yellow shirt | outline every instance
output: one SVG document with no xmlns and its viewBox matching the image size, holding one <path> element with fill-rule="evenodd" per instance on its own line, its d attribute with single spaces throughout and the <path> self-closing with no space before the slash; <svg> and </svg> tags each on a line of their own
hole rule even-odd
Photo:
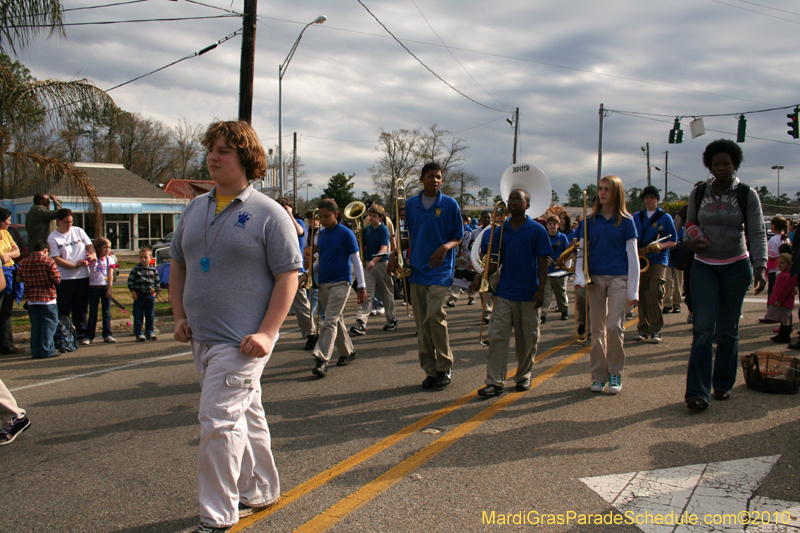
<svg viewBox="0 0 800 533">
<path fill-rule="evenodd" d="M 6 254 L 12 251 L 16 245 L 14 240 L 10 233 L 6 230 L 0 230 L 0 254 Z M 14 265 L 13 259 L 8 262 L 3 264 L 3 266 L 10 267 Z"/>
<path fill-rule="evenodd" d="M 215 211 L 215 215 L 219 215 L 237 196 L 223 196 L 215 192 L 215 196 L 217 200 L 216 210 Z"/>
</svg>

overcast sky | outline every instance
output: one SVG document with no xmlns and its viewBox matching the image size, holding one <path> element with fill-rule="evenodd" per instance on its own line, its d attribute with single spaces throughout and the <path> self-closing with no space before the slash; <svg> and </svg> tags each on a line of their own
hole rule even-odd
<svg viewBox="0 0 800 533">
<path fill-rule="evenodd" d="M 790 0 L 615 0 L 508 1 L 502 0 L 362 0 L 372 13 L 429 68 L 480 106 L 438 80 L 394 40 L 357 0 L 262 0 L 258 6 L 255 94 L 253 124 L 266 148 L 278 144 L 278 69 L 304 25 L 325 14 L 327 23 L 308 27 L 283 80 L 284 151 L 291 149 L 291 133 L 298 132 L 298 151 L 317 195 L 335 172 L 355 173 L 356 192 L 373 189 L 369 168 L 375 163 L 379 130 L 426 128 L 435 123 L 468 143 L 466 169 L 480 177 L 480 186 L 499 192 L 500 177 L 511 162 L 514 132 L 506 120 L 518 106 L 521 114 L 517 161 L 531 163 L 544 170 L 563 202 L 572 183 L 584 186 L 597 179 L 599 108 L 656 115 L 643 118 L 613 112 L 604 119 L 603 172 L 620 175 L 627 188 L 646 186 L 646 159 L 640 148 L 650 142 L 653 184 L 664 190 L 665 151 L 669 151 L 669 190 L 687 195 L 692 183 L 707 176 L 700 157 L 707 143 L 716 138 L 736 138 L 737 116 L 705 116 L 706 134 L 693 140 L 688 130 L 692 117 L 757 111 L 800 104 L 800 67 L 797 53 L 800 5 Z M 39 37 L 19 58 L 37 78 L 89 78 L 104 90 L 205 48 L 242 27 L 240 17 L 214 19 L 66 27 L 67 39 Z M 236 36 L 207 54 L 183 62 L 110 93 L 120 107 L 174 126 L 182 119 L 201 124 L 237 117 L 241 36 Z M 747 137 L 739 176 L 745 182 L 777 192 L 777 173 L 770 166 L 782 164 L 780 191 L 793 196 L 800 188 L 800 142 L 787 135 L 787 109 L 747 114 Z M 66 23 L 226 15 L 225 9 L 242 12 L 243 0 L 200 0 L 206 6 L 186 1 L 148 0 L 126 5 L 65 12 Z M 669 145 L 667 137 L 676 116 L 683 116 L 684 143 Z M 122 2 L 127 0 L 63 0 L 65 9 Z"/>
</svg>

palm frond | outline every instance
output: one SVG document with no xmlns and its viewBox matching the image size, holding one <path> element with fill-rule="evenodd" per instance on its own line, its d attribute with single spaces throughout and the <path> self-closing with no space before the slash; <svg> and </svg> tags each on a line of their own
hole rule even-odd
<svg viewBox="0 0 800 533">
<path fill-rule="evenodd" d="M 69 164 L 28 152 L 5 152 L 4 156 L 8 159 L 8 163 L 18 167 L 19 174 L 27 177 L 25 183 L 17 184 L 17 190 L 24 191 L 32 191 L 36 188 L 40 191 L 48 191 L 58 184 L 59 192 L 65 196 L 72 196 L 78 198 L 78 203 L 83 205 L 82 211 L 95 213 L 95 235 L 103 235 L 105 231 L 101 205 L 94 188 L 89 181 L 86 172 Z"/>
<path fill-rule="evenodd" d="M 63 25 L 63 9 L 60 0 L 0 0 L 0 50 L 7 52 L 12 52 L 16 55 L 18 51 L 26 47 L 36 35 L 44 29 L 49 28 L 48 38 L 54 34 L 60 37 L 65 36 Z"/>
<path fill-rule="evenodd" d="M 47 120 L 56 125 L 71 117 L 84 106 L 95 106 L 99 108 L 109 105 L 113 105 L 113 101 L 107 93 L 94 85 L 90 80 L 83 79 L 71 81 L 47 80 L 30 82 L 20 86 L 9 95 L 8 105 L 13 106 L 15 102 L 23 102 L 27 100 L 34 100 L 45 108 L 40 112 L 45 114 Z M 19 115 L 18 119 L 30 117 Z"/>
</svg>

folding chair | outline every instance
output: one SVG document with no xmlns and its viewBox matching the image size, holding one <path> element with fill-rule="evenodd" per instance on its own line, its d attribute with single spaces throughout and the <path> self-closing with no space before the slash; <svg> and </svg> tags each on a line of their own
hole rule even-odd
<svg viewBox="0 0 800 533">
<path fill-rule="evenodd" d="M 164 303 L 169 303 L 169 287 L 170 267 L 171 263 L 169 261 L 164 263 L 157 268 L 160 280 L 159 289 L 156 295 L 157 300 Z"/>
</svg>

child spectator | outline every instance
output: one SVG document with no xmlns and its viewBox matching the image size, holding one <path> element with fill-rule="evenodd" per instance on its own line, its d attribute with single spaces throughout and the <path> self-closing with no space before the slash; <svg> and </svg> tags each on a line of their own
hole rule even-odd
<svg viewBox="0 0 800 533">
<path fill-rule="evenodd" d="M 131 271 L 127 283 L 133 298 L 134 334 L 138 342 L 153 341 L 157 340 L 154 329 L 154 311 L 155 295 L 158 289 L 160 282 L 157 269 L 151 265 L 151 249 L 146 247 L 139 250 L 138 256 L 139 262 Z M 145 328 L 146 337 L 142 333 L 142 324 L 146 319 Z"/>
<path fill-rule="evenodd" d="M 54 341 L 54 337 L 58 321 L 58 315 L 56 285 L 60 283 L 61 277 L 55 261 L 49 257 L 49 246 L 47 241 L 38 241 L 33 244 L 32 253 L 19 264 L 18 277 L 24 284 L 25 297 L 27 298 L 27 308 L 31 324 L 30 347 L 33 359 L 45 359 L 57 356 Z"/>
<path fill-rule="evenodd" d="M 102 303 L 102 333 L 104 342 L 115 343 L 116 341 L 112 335 L 111 326 L 110 301 L 112 294 L 113 273 L 117 267 L 114 259 L 109 253 L 111 244 L 109 240 L 101 237 L 93 241 L 97 256 L 89 265 L 90 274 L 89 289 L 89 316 L 86 331 L 86 336 L 80 343 L 88 346 L 94 340 L 97 320 L 98 303 Z"/>
<path fill-rule="evenodd" d="M 797 278 L 790 275 L 792 259 L 791 254 L 782 254 L 777 257 L 776 266 L 778 272 L 772 293 L 768 299 L 768 311 L 766 317 L 780 324 L 779 334 L 770 338 L 774 343 L 787 343 L 791 342 L 792 327 L 790 323 L 791 319 L 791 313 L 794 308 L 794 300 L 797 284 Z"/>
</svg>

